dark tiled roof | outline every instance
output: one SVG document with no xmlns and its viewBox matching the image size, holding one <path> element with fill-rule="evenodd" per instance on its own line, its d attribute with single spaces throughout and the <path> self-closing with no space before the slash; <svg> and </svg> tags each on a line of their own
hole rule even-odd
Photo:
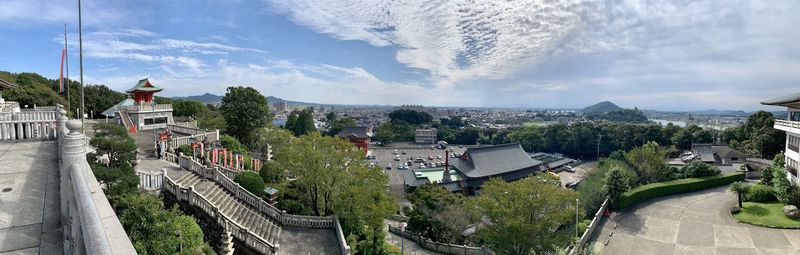
<svg viewBox="0 0 800 255">
<path fill-rule="evenodd" d="M 720 157 L 725 158 L 744 158 L 748 157 L 747 155 L 732 148 L 728 146 L 713 146 L 712 149 L 714 153 Z"/>
<path fill-rule="evenodd" d="M 125 92 L 127 93 L 131 93 L 135 91 L 143 91 L 158 92 L 162 90 L 161 88 L 158 88 L 153 85 L 149 82 L 148 78 L 147 78 L 140 80 L 135 86 Z"/>
<path fill-rule="evenodd" d="M 800 102 L 800 92 L 796 93 L 780 97 L 771 99 L 770 100 L 762 101 L 761 104 L 766 105 L 781 105 L 785 106 L 789 104 L 792 104 Z"/>
<path fill-rule="evenodd" d="M 10 82 L 1 78 L 0 79 L 0 89 L 5 89 L 17 87 L 17 85 Z"/>
<path fill-rule="evenodd" d="M 702 162 L 715 162 L 714 153 L 712 149 L 712 145 L 710 144 L 693 144 L 692 147 L 692 152 L 698 157 L 699 157 Z"/>
<path fill-rule="evenodd" d="M 368 138 L 369 136 L 367 127 L 343 127 L 341 131 L 336 135 L 343 138 L 345 138 L 353 136 L 360 138 Z"/>
<path fill-rule="evenodd" d="M 453 166 L 457 168 L 462 174 L 470 178 L 477 178 L 493 176 L 537 166 L 542 164 L 542 162 L 529 157 L 519 144 L 508 144 L 474 148 L 467 148 L 465 153 L 468 158 L 466 160 L 461 158 L 457 159 L 451 161 Z"/>
</svg>

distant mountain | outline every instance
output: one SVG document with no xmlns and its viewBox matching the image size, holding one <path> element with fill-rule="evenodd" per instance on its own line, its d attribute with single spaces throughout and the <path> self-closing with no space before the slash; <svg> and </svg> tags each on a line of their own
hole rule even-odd
<svg viewBox="0 0 800 255">
<path fill-rule="evenodd" d="M 173 97 L 170 99 L 177 100 L 193 100 L 202 102 L 206 104 L 220 104 L 222 100 L 222 96 L 215 95 L 210 93 L 206 93 L 202 95 L 181 97 Z M 296 101 L 291 101 L 271 96 L 267 96 L 267 99 L 270 105 L 279 102 L 287 102 L 291 106 L 317 105 L 319 104 L 308 103 Z"/>
<path fill-rule="evenodd" d="M 624 109 L 620 107 L 609 101 L 604 101 L 590 106 L 587 106 L 579 111 L 583 113 L 598 112 L 604 113 L 616 110 Z"/>
<path fill-rule="evenodd" d="M 202 102 L 206 104 L 220 104 L 222 99 L 222 96 L 220 96 L 208 93 L 204 93 L 206 94 L 195 96 L 177 97 L 173 97 L 170 99 L 177 100 L 193 100 Z"/>
<path fill-rule="evenodd" d="M 721 110 L 711 109 L 713 110 L 692 111 L 691 113 L 696 115 L 715 116 L 724 116 L 741 117 L 745 117 L 750 115 L 751 114 L 741 110 Z"/>
</svg>

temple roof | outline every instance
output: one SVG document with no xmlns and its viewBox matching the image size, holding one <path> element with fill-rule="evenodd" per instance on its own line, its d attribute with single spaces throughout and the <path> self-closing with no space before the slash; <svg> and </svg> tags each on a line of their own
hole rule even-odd
<svg viewBox="0 0 800 255">
<path fill-rule="evenodd" d="M 140 80 L 135 86 L 125 92 L 130 93 L 137 91 L 152 92 L 158 92 L 162 90 L 162 88 L 158 88 L 153 85 L 149 82 L 148 78 L 147 78 Z"/>
<path fill-rule="evenodd" d="M 764 101 L 761 102 L 761 104 L 766 105 L 777 105 L 791 107 L 796 107 L 800 106 L 800 92 L 792 94 Z"/>
<path fill-rule="evenodd" d="M 343 127 L 342 130 L 336 135 L 342 138 L 354 137 L 361 138 L 367 138 L 371 137 L 371 136 L 367 127 Z"/>
<path fill-rule="evenodd" d="M 519 144 L 506 144 L 504 145 L 498 145 L 474 148 L 467 148 L 466 153 L 467 159 L 457 158 L 451 161 L 452 166 L 456 167 L 461 173 L 470 178 L 488 177 L 525 169 L 536 168 L 543 162 L 531 158 L 522 148 Z"/>
<path fill-rule="evenodd" d="M 13 88 L 17 87 L 17 85 L 5 80 L 1 78 L 0 79 L 0 90 L 4 89 Z"/>
</svg>

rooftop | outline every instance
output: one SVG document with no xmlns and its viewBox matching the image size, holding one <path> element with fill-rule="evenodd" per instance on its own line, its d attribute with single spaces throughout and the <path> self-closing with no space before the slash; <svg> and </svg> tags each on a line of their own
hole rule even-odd
<svg viewBox="0 0 800 255">
<path fill-rule="evenodd" d="M 779 97 L 764 101 L 761 102 L 761 104 L 766 105 L 784 106 L 789 107 L 796 108 L 800 108 L 800 92 L 796 93 Z"/>
<path fill-rule="evenodd" d="M 4 79 L 0 78 L 0 90 L 4 89 L 13 88 L 17 86 L 17 85 L 10 82 Z"/>
<path fill-rule="evenodd" d="M 136 91 L 153 92 L 158 92 L 162 90 L 162 88 L 158 88 L 153 85 L 149 82 L 148 78 L 147 78 L 140 80 L 135 86 L 125 92 L 128 93 L 132 93 Z"/>
<path fill-rule="evenodd" d="M 536 167 L 542 164 L 543 162 L 531 158 L 522 148 L 519 144 L 507 144 L 473 148 L 468 148 L 462 157 L 451 161 L 453 165 L 464 175 L 469 178 L 476 178 L 487 177 L 529 168 Z"/>
<path fill-rule="evenodd" d="M 343 138 L 351 137 L 366 138 L 367 138 L 371 136 L 367 127 L 343 127 L 341 131 L 336 135 Z"/>
<path fill-rule="evenodd" d="M 435 168 L 429 168 L 419 169 L 413 170 L 416 178 L 427 178 L 429 182 L 433 182 L 442 183 L 444 168 L 442 167 L 437 167 Z M 461 179 L 456 170 L 450 169 L 451 181 L 458 181 Z"/>
</svg>

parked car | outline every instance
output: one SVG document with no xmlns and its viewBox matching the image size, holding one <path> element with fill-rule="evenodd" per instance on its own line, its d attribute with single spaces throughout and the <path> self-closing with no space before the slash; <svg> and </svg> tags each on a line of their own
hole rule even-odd
<svg viewBox="0 0 800 255">
<path fill-rule="evenodd" d="M 392 166 L 390 162 L 388 165 L 387 163 L 386 170 L 391 170 L 392 168 Z"/>
<path fill-rule="evenodd" d="M 574 173 L 575 171 L 575 169 L 571 166 L 566 166 L 565 169 L 567 172 Z"/>
<path fill-rule="evenodd" d="M 437 155 L 437 159 L 442 159 L 442 156 L 441 155 Z"/>
<path fill-rule="evenodd" d="M 397 155 L 398 154 L 398 150 L 396 148 L 393 152 L 394 155 Z"/>
<path fill-rule="evenodd" d="M 399 156 L 395 156 L 394 160 L 396 161 L 400 161 L 400 157 Z"/>
<path fill-rule="evenodd" d="M 403 150 L 402 152 L 401 150 L 401 154 L 405 155 L 406 153 L 407 152 Z"/>
<path fill-rule="evenodd" d="M 433 155 L 429 155 L 428 158 L 429 160 L 433 160 L 434 159 Z"/>
</svg>

